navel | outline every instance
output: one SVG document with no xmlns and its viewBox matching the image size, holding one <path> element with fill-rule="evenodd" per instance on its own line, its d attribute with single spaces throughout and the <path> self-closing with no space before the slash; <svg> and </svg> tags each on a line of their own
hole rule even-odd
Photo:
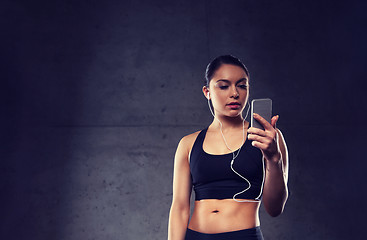
<svg viewBox="0 0 367 240">
<path fill-rule="evenodd" d="M 213 210 L 212 213 L 218 213 L 220 211 L 216 210 Z"/>
</svg>

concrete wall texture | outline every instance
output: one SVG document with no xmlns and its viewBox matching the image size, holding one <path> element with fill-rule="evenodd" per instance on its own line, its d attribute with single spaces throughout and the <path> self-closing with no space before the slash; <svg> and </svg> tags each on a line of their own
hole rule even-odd
<svg viewBox="0 0 367 240">
<path fill-rule="evenodd" d="M 240 57 L 251 71 L 251 99 L 269 97 L 273 99 L 274 113 L 280 115 L 278 127 L 282 130 L 288 144 L 290 156 L 289 199 L 285 211 L 280 217 L 270 218 L 261 207 L 261 228 L 266 239 L 361 239 L 366 230 L 362 225 L 366 209 L 365 205 L 366 195 L 364 173 L 367 165 L 365 159 L 365 89 L 362 84 L 366 79 L 366 1 L 258 1 L 253 0 L 223 1 L 212 0 L 148 1 L 12 1 L 1 1 L 1 104 L 3 109 L 1 143 L 1 216 L 0 239 L 151 239 L 166 239 L 169 207 L 171 202 L 173 159 L 176 147 L 181 137 L 206 127 L 212 119 L 201 91 L 206 64 L 216 56 L 229 53 Z"/>
</svg>

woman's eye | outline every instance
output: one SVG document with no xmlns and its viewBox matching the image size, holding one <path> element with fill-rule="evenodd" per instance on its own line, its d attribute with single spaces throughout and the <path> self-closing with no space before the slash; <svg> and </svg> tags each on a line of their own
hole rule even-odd
<svg viewBox="0 0 367 240">
<path fill-rule="evenodd" d="M 223 89 L 227 89 L 229 87 L 227 86 L 219 86 L 219 88 L 223 90 Z"/>
<path fill-rule="evenodd" d="M 237 86 L 243 89 L 247 89 L 247 85 L 243 85 L 245 84 L 241 85 L 239 85 Z"/>
</svg>

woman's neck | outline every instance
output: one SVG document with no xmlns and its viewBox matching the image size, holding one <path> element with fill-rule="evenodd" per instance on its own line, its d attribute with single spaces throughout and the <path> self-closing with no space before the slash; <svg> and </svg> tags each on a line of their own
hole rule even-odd
<svg viewBox="0 0 367 240">
<path fill-rule="evenodd" d="M 243 118 L 240 114 L 239 116 L 235 117 L 220 116 L 216 116 L 210 126 L 214 129 L 220 129 L 221 126 L 220 121 L 222 124 L 222 130 L 226 131 L 228 130 L 242 128 L 244 119 Z"/>
</svg>

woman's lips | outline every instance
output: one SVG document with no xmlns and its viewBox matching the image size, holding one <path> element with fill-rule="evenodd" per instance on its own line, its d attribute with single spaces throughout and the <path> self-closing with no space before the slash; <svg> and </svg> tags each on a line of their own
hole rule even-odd
<svg viewBox="0 0 367 240">
<path fill-rule="evenodd" d="M 227 104 L 228 107 L 232 109 L 236 109 L 240 108 L 240 104 L 238 103 L 231 103 Z"/>
</svg>

